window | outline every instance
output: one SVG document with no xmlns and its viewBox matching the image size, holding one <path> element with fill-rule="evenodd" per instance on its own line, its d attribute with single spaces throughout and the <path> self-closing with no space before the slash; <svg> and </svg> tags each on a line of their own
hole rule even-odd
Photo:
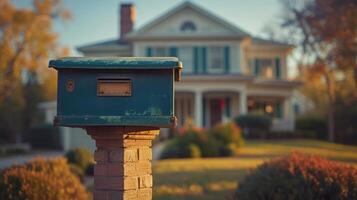
<svg viewBox="0 0 357 200">
<path fill-rule="evenodd" d="M 255 59 L 253 66 L 253 70 L 252 70 L 256 76 L 267 78 L 269 79 L 274 78 L 274 64 L 275 64 L 273 59 L 267 58 L 258 58 L 260 59 Z"/>
<path fill-rule="evenodd" d="M 189 32 L 196 31 L 196 27 L 194 23 L 191 21 L 186 21 L 183 23 L 182 24 L 180 28 L 181 31 L 185 32 Z"/>
<path fill-rule="evenodd" d="M 169 49 L 165 47 L 155 47 L 154 49 L 154 53 L 153 55 L 157 57 L 162 57 L 169 56 Z"/>
<path fill-rule="evenodd" d="M 224 71 L 224 48 L 219 46 L 208 47 L 208 72 L 213 73 L 223 73 Z"/>
<path fill-rule="evenodd" d="M 283 113 L 282 106 L 282 101 L 278 100 L 272 100 L 254 99 L 248 99 L 248 112 L 251 113 L 262 114 L 270 116 L 276 118 L 282 118 Z"/>
<path fill-rule="evenodd" d="M 179 51 L 178 55 L 179 59 L 182 61 L 184 67 L 183 70 L 184 73 L 193 73 L 193 48 L 191 47 L 185 46 L 181 46 L 183 47 L 179 47 Z"/>
</svg>

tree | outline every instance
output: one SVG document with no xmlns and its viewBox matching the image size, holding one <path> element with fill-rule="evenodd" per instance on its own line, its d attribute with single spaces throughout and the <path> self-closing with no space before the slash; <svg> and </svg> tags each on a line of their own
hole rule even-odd
<svg viewBox="0 0 357 200">
<path fill-rule="evenodd" d="M 33 9 L 23 8 L 17 8 L 8 0 L 2 0 L 0 3 L 0 85 L 0 101 L 3 100 L 11 94 L 14 88 L 13 82 L 20 80 L 22 69 L 27 69 L 30 71 L 34 71 L 44 77 L 45 69 L 47 66 L 48 57 L 55 56 L 62 50 L 58 48 L 57 35 L 53 30 L 52 24 L 54 19 L 68 19 L 70 16 L 69 12 L 61 7 L 61 1 L 57 0 L 33 0 Z"/>
<path fill-rule="evenodd" d="M 303 1 L 291 0 L 284 0 L 282 1 L 285 12 L 283 18 L 282 26 L 290 34 L 289 36 L 295 39 L 297 45 L 299 45 L 303 59 L 307 63 L 300 63 L 299 66 L 309 67 L 309 72 L 321 77 L 326 89 L 328 124 L 328 137 L 330 141 L 334 141 L 335 137 L 335 121 L 334 117 L 335 113 L 336 89 L 336 80 L 342 73 L 342 80 L 344 77 L 344 71 L 355 68 L 355 79 L 357 84 L 356 46 L 355 43 L 357 36 L 357 2 L 354 0 L 307 0 Z"/>
<path fill-rule="evenodd" d="M 0 108 L 1 112 L 0 117 L 1 135 L 17 135 L 22 131 L 21 127 L 29 127 L 32 121 L 31 116 L 37 107 L 36 102 L 40 101 L 43 95 L 39 95 L 55 84 L 56 79 L 53 79 L 53 74 L 47 67 L 49 57 L 56 57 L 61 55 L 65 52 L 65 48 L 59 47 L 57 34 L 53 31 L 53 24 L 54 20 L 59 20 L 64 21 L 70 19 L 70 12 L 63 7 L 60 0 L 33 0 L 31 8 L 18 8 L 9 0 L 0 0 L 0 98 Z M 55 97 L 47 97 L 48 100 Z M 25 79 L 31 79 L 30 81 Z"/>
</svg>

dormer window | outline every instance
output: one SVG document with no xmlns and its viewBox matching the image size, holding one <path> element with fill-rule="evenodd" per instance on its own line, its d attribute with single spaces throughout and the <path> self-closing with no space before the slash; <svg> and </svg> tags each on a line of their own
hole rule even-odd
<svg viewBox="0 0 357 200">
<path fill-rule="evenodd" d="M 196 31 L 196 25 L 191 21 L 186 21 L 183 23 L 182 24 L 180 28 L 181 31 L 186 32 L 191 32 Z"/>
</svg>

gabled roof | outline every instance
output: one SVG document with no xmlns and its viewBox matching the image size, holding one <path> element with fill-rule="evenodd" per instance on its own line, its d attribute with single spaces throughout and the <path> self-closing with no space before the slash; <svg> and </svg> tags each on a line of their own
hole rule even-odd
<svg viewBox="0 0 357 200">
<path fill-rule="evenodd" d="M 148 23 L 142 27 L 129 33 L 126 37 L 131 38 L 141 34 L 142 33 L 160 23 L 179 12 L 187 8 L 190 8 L 200 14 L 217 23 L 222 25 L 228 29 L 234 32 L 236 36 L 244 37 L 249 35 L 248 33 L 227 21 L 221 18 L 209 11 L 191 2 L 187 1 L 183 3 L 168 11 L 162 15 L 152 20 Z"/>
<path fill-rule="evenodd" d="M 255 45 L 277 45 L 287 47 L 294 47 L 294 45 L 290 44 L 277 41 L 269 39 L 265 39 L 257 37 L 252 37 L 252 44 Z"/>
<path fill-rule="evenodd" d="M 124 50 L 130 47 L 128 43 L 128 42 L 117 39 L 111 39 L 113 40 L 108 40 L 100 42 L 92 43 L 93 44 L 84 45 L 77 47 L 77 50 L 82 52 L 99 51 L 105 51 L 109 49 L 114 50 Z"/>
</svg>

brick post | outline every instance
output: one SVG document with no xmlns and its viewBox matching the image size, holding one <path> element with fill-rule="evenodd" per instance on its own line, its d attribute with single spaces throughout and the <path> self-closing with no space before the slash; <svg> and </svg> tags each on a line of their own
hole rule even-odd
<svg viewBox="0 0 357 200">
<path fill-rule="evenodd" d="M 152 187 L 153 183 L 151 166 L 152 154 L 152 149 L 151 147 L 152 141 L 159 132 L 159 128 L 147 127 L 90 127 L 86 129 L 88 134 L 95 140 L 97 148 L 94 155 L 96 163 L 94 170 L 94 200 L 130 200 L 134 199 L 141 200 L 152 200 Z"/>
</svg>

